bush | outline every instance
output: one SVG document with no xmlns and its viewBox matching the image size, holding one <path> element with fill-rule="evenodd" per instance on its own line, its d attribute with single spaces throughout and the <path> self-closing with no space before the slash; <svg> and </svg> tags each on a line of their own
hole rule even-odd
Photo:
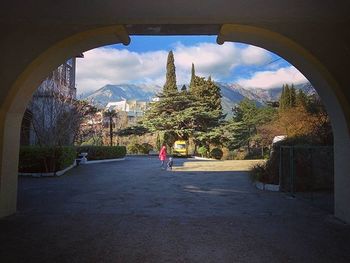
<svg viewBox="0 0 350 263">
<path fill-rule="evenodd" d="M 139 150 L 139 153 L 145 154 L 149 154 L 149 152 L 153 150 L 153 146 L 151 144 L 147 143 L 143 143 L 143 144 L 139 146 L 141 146 Z"/>
<path fill-rule="evenodd" d="M 241 149 L 234 150 L 232 155 L 234 160 L 245 160 L 248 154 L 248 153 L 245 149 L 239 148 Z"/>
<path fill-rule="evenodd" d="M 76 148 L 78 153 L 86 152 L 88 153 L 87 158 L 89 160 L 93 160 L 112 159 L 123 158 L 126 154 L 126 150 L 125 146 L 81 146 Z"/>
<path fill-rule="evenodd" d="M 136 154 L 138 153 L 140 148 L 140 144 L 136 143 L 129 143 L 131 144 L 127 145 L 127 152 L 130 154 Z"/>
<path fill-rule="evenodd" d="M 76 152 L 74 147 L 68 147 L 70 146 L 62 147 L 51 147 L 29 146 L 23 146 L 20 148 L 19 161 L 19 172 L 30 173 L 41 173 L 54 172 L 62 170 L 73 164 L 76 157 Z"/>
<path fill-rule="evenodd" d="M 228 148 L 224 147 L 223 149 L 222 147 L 223 155 L 221 159 L 224 160 L 233 160 L 234 154 L 234 152 L 229 150 Z"/>
<path fill-rule="evenodd" d="M 198 148 L 198 153 L 199 153 L 201 157 L 207 157 L 207 148 L 204 146 L 202 146 Z"/>
<path fill-rule="evenodd" d="M 223 151 L 221 149 L 217 148 L 213 148 L 210 153 L 210 157 L 215 159 L 219 160 L 221 159 L 223 155 Z"/>
<path fill-rule="evenodd" d="M 153 150 L 153 146 L 151 144 L 147 143 L 140 144 L 136 143 L 130 143 L 127 147 L 127 152 L 133 154 L 149 154 L 150 151 Z"/>
<path fill-rule="evenodd" d="M 268 171 L 267 163 L 258 163 L 251 168 L 250 173 L 250 177 L 253 182 L 257 181 L 265 183 L 270 183 Z"/>
</svg>

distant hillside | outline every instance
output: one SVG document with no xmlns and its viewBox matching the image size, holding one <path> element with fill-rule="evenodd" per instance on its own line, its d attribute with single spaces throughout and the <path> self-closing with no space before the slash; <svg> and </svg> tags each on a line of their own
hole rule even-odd
<svg viewBox="0 0 350 263">
<path fill-rule="evenodd" d="M 89 94 L 82 97 L 82 99 L 86 99 L 96 106 L 102 108 L 106 106 L 108 102 L 124 100 L 131 100 L 150 101 L 156 94 L 156 93 L 161 91 L 162 87 L 154 85 L 149 85 L 143 84 L 139 85 L 129 84 L 121 84 L 119 85 L 106 85 L 92 93 Z M 246 88 L 234 83 L 226 83 L 218 82 L 217 85 L 221 88 L 222 98 L 222 104 L 224 112 L 230 116 L 231 114 L 231 109 L 242 100 L 246 98 L 256 101 L 257 105 L 262 105 L 269 101 L 275 101 L 279 99 L 281 92 L 281 88 L 270 89 Z M 296 88 L 303 89 L 307 94 L 316 93 L 309 82 L 304 84 L 296 85 Z M 179 89 L 183 85 L 178 85 Z"/>
<path fill-rule="evenodd" d="M 150 101 L 157 91 L 158 86 L 153 86 L 150 91 L 149 86 L 141 85 L 139 86 L 132 84 L 113 85 L 109 84 L 110 85 L 106 85 L 85 97 L 81 98 L 88 100 L 93 104 L 98 107 L 104 107 L 110 102 L 114 101 L 129 100 L 133 100 Z M 160 91 L 160 86 L 159 89 Z"/>
</svg>

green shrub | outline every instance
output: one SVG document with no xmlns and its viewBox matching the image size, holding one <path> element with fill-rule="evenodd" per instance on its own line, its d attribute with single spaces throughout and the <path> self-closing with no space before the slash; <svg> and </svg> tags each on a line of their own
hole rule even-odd
<svg viewBox="0 0 350 263">
<path fill-rule="evenodd" d="M 141 146 L 140 144 L 136 143 L 131 143 L 127 145 L 127 152 L 130 154 L 136 154 L 138 153 Z"/>
<path fill-rule="evenodd" d="M 207 153 L 208 151 L 206 147 L 204 146 L 202 146 L 198 148 L 198 153 L 199 153 L 201 157 L 207 157 Z"/>
<path fill-rule="evenodd" d="M 30 173 L 40 173 L 54 172 L 62 170 L 73 164 L 76 157 L 76 152 L 74 147 L 68 147 L 70 146 L 62 147 L 51 147 L 29 146 L 23 146 L 20 148 L 19 161 L 19 172 Z"/>
<path fill-rule="evenodd" d="M 153 150 L 153 146 L 150 144 L 146 143 L 140 144 L 131 142 L 127 147 L 127 152 L 133 154 L 149 154 L 150 151 Z"/>
<path fill-rule="evenodd" d="M 140 145 L 139 153 L 144 154 L 149 154 L 149 152 L 153 150 L 153 146 L 151 144 L 147 143 L 142 143 L 144 144 Z"/>
<path fill-rule="evenodd" d="M 234 150 L 232 155 L 234 160 L 245 160 L 248 155 L 248 152 L 246 150 L 242 149 L 236 149 L 238 150 Z"/>
<path fill-rule="evenodd" d="M 257 181 L 265 183 L 268 183 L 269 181 L 269 177 L 267 165 L 266 163 L 258 163 L 253 166 L 250 171 L 250 178 L 253 182 Z"/>
<path fill-rule="evenodd" d="M 210 153 L 210 157 L 215 159 L 219 160 L 221 159 L 223 155 L 223 151 L 221 149 L 217 148 L 213 148 Z"/>
<path fill-rule="evenodd" d="M 99 136 L 94 136 L 90 138 L 86 141 L 82 143 L 81 142 L 81 146 L 102 146 L 103 144 L 102 138 Z"/>
<path fill-rule="evenodd" d="M 93 160 L 112 159 L 123 158 L 126 154 L 126 150 L 125 146 L 81 146 L 76 148 L 78 153 L 86 152 L 88 153 L 87 158 L 89 160 Z"/>
</svg>

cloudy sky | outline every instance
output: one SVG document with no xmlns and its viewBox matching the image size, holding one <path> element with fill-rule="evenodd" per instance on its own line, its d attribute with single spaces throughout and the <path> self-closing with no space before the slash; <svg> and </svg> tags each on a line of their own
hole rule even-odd
<svg viewBox="0 0 350 263">
<path fill-rule="evenodd" d="M 130 46 L 115 45 L 98 48 L 84 53 L 85 58 L 77 58 L 77 90 L 79 94 L 90 92 L 100 88 L 107 84 L 156 84 L 162 86 L 165 81 L 165 74 L 167 54 L 172 49 L 174 53 L 177 79 L 178 84 L 189 84 L 191 72 L 191 64 L 195 63 L 196 74 L 205 77 L 211 76 L 214 80 L 219 81 L 239 84 L 245 87 L 251 87 L 268 89 L 280 86 L 286 83 L 302 83 L 306 81 L 305 77 L 293 66 L 278 56 L 266 50 L 254 46 L 238 43 L 226 43 L 222 45 L 216 44 L 216 37 L 212 36 L 203 37 L 195 36 L 132 36 Z"/>
</svg>

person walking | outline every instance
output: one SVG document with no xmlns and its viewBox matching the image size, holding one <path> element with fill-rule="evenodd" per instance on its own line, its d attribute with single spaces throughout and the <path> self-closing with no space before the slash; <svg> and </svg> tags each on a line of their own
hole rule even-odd
<svg viewBox="0 0 350 263">
<path fill-rule="evenodd" d="M 166 154 L 167 156 L 166 147 L 164 143 L 159 153 L 159 158 L 161 162 L 161 168 L 164 169 L 165 169 L 164 165 L 166 160 Z"/>
</svg>

